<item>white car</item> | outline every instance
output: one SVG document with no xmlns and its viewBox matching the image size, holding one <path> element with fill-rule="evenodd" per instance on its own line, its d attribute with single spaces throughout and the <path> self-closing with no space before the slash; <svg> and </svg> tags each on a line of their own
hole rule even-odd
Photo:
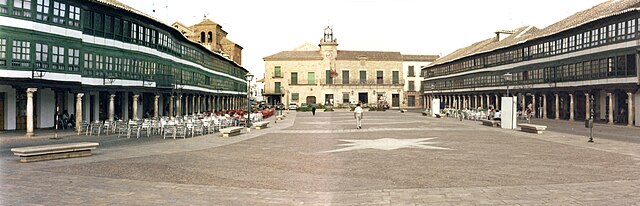
<svg viewBox="0 0 640 206">
<path fill-rule="evenodd" d="M 296 103 L 290 103 L 288 106 L 289 109 L 292 110 L 296 110 L 298 106 L 297 105 Z"/>
</svg>

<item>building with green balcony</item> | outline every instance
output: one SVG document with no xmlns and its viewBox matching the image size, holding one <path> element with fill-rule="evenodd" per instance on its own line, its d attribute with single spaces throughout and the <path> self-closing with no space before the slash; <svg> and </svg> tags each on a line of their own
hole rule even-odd
<svg viewBox="0 0 640 206">
<path fill-rule="evenodd" d="M 440 99 L 442 106 L 452 108 L 501 108 L 500 97 L 507 96 L 516 96 L 518 101 L 518 111 L 531 110 L 533 117 L 573 121 L 593 118 L 611 124 L 635 125 L 640 127 L 640 79 L 638 66 L 640 45 L 640 0 L 619 0 L 605 2 L 570 16 L 545 28 L 541 29 L 531 26 L 525 26 L 511 30 L 497 31 L 494 37 L 480 41 L 456 51 L 439 59 L 422 70 L 425 79 L 422 84 L 424 93 L 428 99 Z"/>
<path fill-rule="evenodd" d="M 108 119 L 138 119 L 165 116 L 179 116 L 210 111 L 241 108 L 246 97 L 247 86 L 244 76 L 248 71 L 237 63 L 186 38 L 176 29 L 130 7 L 114 0 L 0 0 L 0 130 L 28 129 L 29 124 L 33 123 L 33 128 L 54 128 L 57 114 L 65 114 L 81 121 L 96 121 Z"/>
</svg>

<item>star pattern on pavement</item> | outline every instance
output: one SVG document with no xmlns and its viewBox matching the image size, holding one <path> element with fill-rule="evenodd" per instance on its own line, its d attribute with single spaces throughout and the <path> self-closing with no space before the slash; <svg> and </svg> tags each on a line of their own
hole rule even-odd
<svg viewBox="0 0 640 206">
<path fill-rule="evenodd" d="M 336 146 L 346 146 L 343 148 L 322 152 L 323 153 L 329 153 L 349 151 L 357 150 L 370 149 L 375 149 L 388 151 L 393 150 L 404 148 L 430 149 L 439 150 L 454 150 L 452 149 L 434 146 L 429 146 L 435 144 L 439 144 L 439 142 L 428 142 L 429 140 L 436 139 L 434 138 L 403 139 L 383 138 L 382 139 L 368 140 L 346 140 L 342 139 L 338 141 L 347 142 L 349 143 L 340 144 Z"/>
</svg>

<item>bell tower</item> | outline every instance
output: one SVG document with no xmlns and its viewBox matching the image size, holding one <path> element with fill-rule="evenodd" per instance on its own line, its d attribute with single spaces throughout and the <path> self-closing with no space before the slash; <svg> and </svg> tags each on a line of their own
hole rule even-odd
<svg viewBox="0 0 640 206">
<path fill-rule="evenodd" d="M 326 61 L 327 60 L 334 60 L 337 54 L 337 47 L 338 45 L 337 40 L 334 36 L 333 32 L 333 28 L 329 26 L 327 26 L 324 30 L 324 35 L 319 44 L 321 55 L 323 55 Z"/>
<path fill-rule="evenodd" d="M 337 40 L 334 36 L 333 31 L 333 27 L 327 26 L 324 30 L 324 35 L 319 44 L 320 49 L 320 53 L 323 57 L 323 63 L 324 67 L 330 71 L 330 76 L 333 80 L 337 75 L 336 67 L 337 47 L 338 45 Z"/>
</svg>

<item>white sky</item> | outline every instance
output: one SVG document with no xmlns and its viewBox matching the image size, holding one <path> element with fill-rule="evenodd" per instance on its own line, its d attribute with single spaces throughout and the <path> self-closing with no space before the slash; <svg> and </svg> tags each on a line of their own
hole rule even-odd
<svg viewBox="0 0 640 206">
<path fill-rule="evenodd" d="M 328 25 L 332 25 L 341 50 L 382 51 L 398 51 L 404 54 L 434 54 L 445 55 L 457 49 L 493 36 L 495 31 L 503 29 L 508 30 L 527 25 L 531 25 L 542 28 L 561 20 L 576 12 L 590 8 L 605 0 L 437 0 L 293 0 L 229 0 L 223 1 L 213 0 L 118 0 L 124 3 L 170 24 L 178 20 L 186 25 L 192 25 L 201 21 L 205 15 L 222 26 L 228 33 L 227 38 L 244 47 L 241 64 L 258 78 L 263 78 L 264 64 L 262 58 L 282 51 L 292 49 L 307 42 L 317 44 L 322 37 L 324 28 Z"/>
</svg>

